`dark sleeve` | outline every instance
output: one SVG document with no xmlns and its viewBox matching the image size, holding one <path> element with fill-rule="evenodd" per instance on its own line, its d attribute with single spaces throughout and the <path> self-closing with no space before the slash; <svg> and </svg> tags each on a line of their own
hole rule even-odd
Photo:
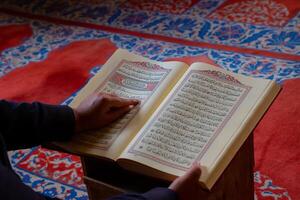
<svg viewBox="0 0 300 200">
<path fill-rule="evenodd" d="M 41 194 L 36 192 L 31 188 L 23 183 L 17 175 L 16 173 L 15 173 L 10 169 L 4 166 L 0 163 L 0 177 L 1 175 L 0 182 L 0 199 L 7 200 L 60 200 L 56 198 L 54 198 L 46 197 Z"/>
<path fill-rule="evenodd" d="M 22 183 L 18 176 L 10 169 L 9 169 L 5 167 L 0 163 L 0 176 L 1 174 L 0 183 L 0 199 L 13 200 L 17 199 L 28 200 L 46 200 L 43 196 L 35 192 L 29 187 Z"/>
<path fill-rule="evenodd" d="M 73 135 L 75 126 L 75 119 L 73 111 L 70 107 L 66 106 L 56 106 L 43 104 L 36 102 L 30 104 L 28 103 L 20 103 L 20 104 L 8 102 L 1 99 L 0 104 L 0 131 L 5 141 L 8 150 L 20 148 L 25 148 L 41 144 L 46 142 L 55 141 L 61 141 L 69 139 Z"/>
<path fill-rule="evenodd" d="M 117 196 L 107 199 L 110 200 L 177 200 L 178 198 L 177 194 L 173 191 L 167 188 L 155 188 L 143 194 L 133 194 L 135 193 L 130 194 L 130 193 Z"/>
</svg>

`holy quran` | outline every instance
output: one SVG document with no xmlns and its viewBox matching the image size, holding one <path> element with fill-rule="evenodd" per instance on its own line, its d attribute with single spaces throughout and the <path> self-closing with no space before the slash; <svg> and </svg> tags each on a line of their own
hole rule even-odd
<svg viewBox="0 0 300 200">
<path fill-rule="evenodd" d="M 115 94 L 121 97 L 131 99 L 138 99 L 141 103 L 122 118 L 99 130 L 82 133 L 75 136 L 70 142 L 57 144 L 62 148 L 78 154 L 89 155 L 114 161 L 123 168 L 150 176 L 172 181 L 186 172 L 194 162 L 200 162 L 202 167 L 202 174 L 199 181 L 204 188 L 211 189 L 214 184 L 222 173 L 272 102 L 280 90 L 280 86 L 273 81 L 239 75 L 205 63 L 194 63 L 190 66 L 181 62 L 158 62 L 136 55 L 125 50 L 118 49 L 101 69 L 76 96 L 69 106 L 74 107 L 78 106 L 82 100 L 95 91 Z"/>
</svg>

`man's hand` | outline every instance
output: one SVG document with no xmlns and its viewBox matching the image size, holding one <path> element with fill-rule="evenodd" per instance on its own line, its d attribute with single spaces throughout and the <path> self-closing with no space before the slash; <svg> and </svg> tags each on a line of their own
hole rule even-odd
<svg viewBox="0 0 300 200">
<path fill-rule="evenodd" d="M 100 128 L 114 121 L 122 116 L 131 110 L 131 109 L 140 102 L 137 100 L 129 100 L 117 97 L 116 95 L 107 94 L 99 93 L 94 93 L 89 96 L 74 110 L 76 127 L 75 125 L 75 132 L 79 132 L 93 129 Z"/>
<path fill-rule="evenodd" d="M 201 174 L 201 170 L 198 164 L 194 164 L 186 173 L 186 174 L 176 179 L 169 187 L 169 188 L 177 193 L 179 197 L 179 200 L 196 200 L 205 199 L 205 200 L 209 193 L 203 190 L 200 185 L 199 180 Z"/>
</svg>

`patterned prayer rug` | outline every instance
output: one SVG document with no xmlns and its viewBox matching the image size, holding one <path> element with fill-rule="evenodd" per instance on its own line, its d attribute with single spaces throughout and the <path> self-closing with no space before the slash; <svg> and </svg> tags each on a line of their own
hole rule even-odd
<svg viewBox="0 0 300 200">
<path fill-rule="evenodd" d="M 300 199 L 299 193 L 300 189 L 298 184 L 300 163 L 297 159 L 300 155 L 297 146 L 300 140 L 299 132 L 300 98 L 298 92 L 300 88 L 300 13 L 298 0 L 243 0 L 209 0 L 159 1 L 136 0 L 124 1 L 111 1 L 41 0 L 32 1 L 28 0 L 3 0 L 0 5 L 0 98 L 18 101 L 39 101 L 56 104 L 68 104 L 80 88 L 94 75 L 117 48 L 124 48 L 135 53 L 157 60 L 179 60 L 189 63 L 200 61 L 216 65 L 231 71 L 257 77 L 272 79 L 284 85 L 282 91 L 255 131 L 255 152 L 256 166 L 254 174 L 256 199 Z M 65 199 L 88 199 L 85 187 L 82 180 L 82 171 L 80 159 L 76 156 L 37 147 L 30 149 L 10 152 L 11 161 L 24 183 L 29 185 L 35 190 L 49 196 L 54 196 Z"/>
</svg>

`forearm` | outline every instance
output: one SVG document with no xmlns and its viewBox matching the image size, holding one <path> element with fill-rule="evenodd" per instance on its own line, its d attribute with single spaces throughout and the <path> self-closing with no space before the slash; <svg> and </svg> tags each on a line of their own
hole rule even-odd
<svg viewBox="0 0 300 200">
<path fill-rule="evenodd" d="M 52 141 L 66 140 L 70 138 L 74 132 L 75 123 L 74 114 L 72 109 L 66 106 L 57 106 L 47 105 L 35 102 L 31 104 L 27 103 L 19 103 L 21 104 L 6 102 L 8 101 L 0 101 L 0 120 L 1 122 L 0 131 L 4 139 L 8 149 L 12 149 L 29 147 L 47 142 Z"/>
</svg>

